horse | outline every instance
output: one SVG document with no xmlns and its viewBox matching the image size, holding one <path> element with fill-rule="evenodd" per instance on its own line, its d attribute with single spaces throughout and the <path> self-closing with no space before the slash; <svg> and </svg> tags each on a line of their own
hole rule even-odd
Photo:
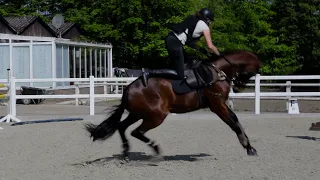
<svg viewBox="0 0 320 180">
<path fill-rule="evenodd" d="M 204 108 L 208 108 L 225 122 L 236 134 L 240 143 L 247 151 L 247 155 L 252 156 L 257 156 L 257 150 L 251 146 L 249 139 L 245 132 L 236 115 L 225 103 L 229 97 L 230 87 L 237 91 L 244 88 L 251 77 L 258 73 L 261 63 L 257 55 L 246 50 L 224 52 L 224 57 L 210 57 L 204 60 L 185 64 L 185 74 L 189 77 L 185 80 L 174 80 L 167 77 L 155 76 L 151 77 L 147 80 L 148 84 L 143 84 L 142 76 L 133 81 L 124 89 L 120 104 L 114 106 L 110 116 L 97 126 L 91 123 L 85 124 L 85 128 L 90 134 L 93 142 L 97 140 L 101 141 L 105 140 L 114 134 L 118 129 L 122 142 L 122 154 L 125 160 L 129 161 L 128 154 L 129 156 L 130 146 L 128 140 L 125 134 L 126 129 L 131 125 L 142 119 L 142 123 L 135 129 L 131 133 L 132 136 L 142 141 L 151 147 L 157 157 L 161 156 L 162 152 L 159 144 L 144 135 L 145 133 L 161 125 L 169 113 L 185 113 L 198 110 Z M 122 115 L 126 109 L 129 112 L 127 117 L 121 121 Z"/>
</svg>

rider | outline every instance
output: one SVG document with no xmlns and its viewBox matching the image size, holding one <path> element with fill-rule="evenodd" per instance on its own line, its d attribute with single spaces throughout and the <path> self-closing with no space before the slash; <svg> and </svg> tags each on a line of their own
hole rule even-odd
<svg viewBox="0 0 320 180">
<path fill-rule="evenodd" d="M 183 46 L 186 45 L 199 51 L 205 54 L 208 54 L 208 51 L 201 47 L 198 47 L 195 43 L 203 36 L 205 37 L 206 43 L 209 50 L 218 56 L 222 56 L 222 55 L 213 44 L 211 38 L 210 31 L 209 27 L 214 18 L 214 14 L 211 10 L 207 8 L 203 8 L 194 15 L 191 15 L 185 19 L 182 23 L 176 24 L 171 26 L 172 31 L 168 35 L 165 40 L 166 46 L 169 56 L 170 60 L 174 62 L 174 67 L 175 71 L 166 69 L 157 70 L 153 70 L 149 72 L 143 72 L 143 83 L 146 84 L 148 78 L 152 76 L 168 77 L 174 79 L 185 79 L 184 72 L 184 66 L 185 62 L 184 57 L 184 50 Z"/>
</svg>

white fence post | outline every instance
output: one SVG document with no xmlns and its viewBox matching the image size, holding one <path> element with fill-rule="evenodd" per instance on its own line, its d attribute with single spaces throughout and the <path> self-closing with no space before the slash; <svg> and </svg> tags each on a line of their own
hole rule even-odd
<svg viewBox="0 0 320 180">
<path fill-rule="evenodd" d="M 78 83 L 76 86 L 75 84 L 75 94 L 78 95 L 80 94 L 80 91 Z M 78 106 L 79 104 L 79 98 L 75 98 L 75 105 Z"/>
<path fill-rule="evenodd" d="M 11 77 L 10 80 L 10 114 L 15 117 L 16 115 L 16 86 L 15 77 Z"/>
<path fill-rule="evenodd" d="M 286 93 L 290 93 L 291 91 L 291 81 L 286 81 Z M 286 107 L 287 112 L 289 109 L 289 105 L 291 96 L 287 96 L 288 100 L 287 98 Z"/>
<path fill-rule="evenodd" d="M 15 84 L 16 86 L 15 79 L 16 78 L 12 77 L 13 76 L 9 77 L 9 90 L 10 98 L 8 107 L 9 109 L 9 113 L 4 117 L 0 119 L 0 122 L 4 122 L 4 121 L 8 122 L 13 121 L 20 122 L 22 121 L 15 117 L 16 115 L 16 91 Z"/>
<path fill-rule="evenodd" d="M 95 91 L 94 86 L 94 76 L 90 76 L 89 80 L 90 86 L 90 97 L 89 95 L 90 101 L 90 115 L 94 115 L 95 113 L 95 108 L 94 89 Z"/>
<path fill-rule="evenodd" d="M 255 114 L 260 114 L 260 74 L 256 74 L 255 81 Z"/>
<path fill-rule="evenodd" d="M 119 92 L 119 85 L 116 85 L 116 94 L 120 93 Z M 118 81 L 115 82 L 118 83 Z"/>
<path fill-rule="evenodd" d="M 229 97 L 227 100 L 227 104 L 230 109 L 233 110 L 234 110 L 234 103 L 233 99 Z M 233 94 L 234 93 L 233 88 L 233 82 L 231 82 L 230 90 L 229 94 Z"/>
<path fill-rule="evenodd" d="M 103 86 L 104 90 L 103 89 L 104 93 L 104 94 L 108 94 L 108 88 L 107 87 L 109 86 L 105 85 Z M 106 81 L 103 82 L 106 83 Z"/>
</svg>

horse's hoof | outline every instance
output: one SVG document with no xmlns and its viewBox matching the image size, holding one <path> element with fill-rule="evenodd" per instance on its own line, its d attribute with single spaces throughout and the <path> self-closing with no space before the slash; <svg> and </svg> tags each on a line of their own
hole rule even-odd
<svg viewBox="0 0 320 180">
<path fill-rule="evenodd" d="M 255 150 L 252 146 L 251 148 L 248 148 L 247 151 L 247 155 L 252 156 L 257 156 L 257 153 L 256 148 Z"/>
<path fill-rule="evenodd" d="M 129 155 L 127 151 L 124 151 L 122 156 L 122 160 L 124 163 L 128 163 L 129 161 Z"/>
<path fill-rule="evenodd" d="M 155 144 L 154 140 L 153 143 L 152 141 L 149 145 L 154 151 L 156 156 L 158 156 L 162 154 L 162 152 L 159 145 Z"/>
<path fill-rule="evenodd" d="M 121 161 L 121 164 L 129 163 L 130 161 L 128 157 L 129 156 L 124 156 Z"/>
</svg>

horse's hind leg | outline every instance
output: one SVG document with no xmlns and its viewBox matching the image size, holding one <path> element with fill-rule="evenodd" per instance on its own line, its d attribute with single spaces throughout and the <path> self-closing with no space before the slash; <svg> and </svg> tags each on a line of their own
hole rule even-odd
<svg viewBox="0 0 320 180">
<path fill-rule="evenodd" d="M 239 140 L 243 147 L 247 149 L 247 154 L 250 155 L 257 155 L 257 151 L 252 147 L 246 134 L 243 128 L 234 112 L 227 107 L 226 104 L 220 102 L 218 103 L 213 103 L 210 107 L 210 109 L 214 112 L 237 134 Z"/>
<path fill-rule="evenodd" d="M 161 124 L 164 120 L 166 118 L 167 114 L 163 115 L 154 115 L 154 118 L 144 119 L 141 125 L 134 130 L 132 131 L 131 135 L 136 138 L 144 142 L 150 146 L 154 151 L 157 154 L 155 155 L 160 155 L 161 153 L 159 145 L 155 143 L 156 142 L 146 137 L 144 134 L 151 129 L 155 128 Z"/>
<path fill-rule="evenodd" d="M 130 146 L 125 134 L 126 129 L 131 125 L 138 121 L 140 118 L 136 116 L 131 113 L 130 113 L 127 118 L 120 122 L 119 127 L 118 126 L 119 133 L 121 137 L 122 141 L 123 155 L 126 160 L 128 159 L 128 153 L 130 149 Z"/>
</svg>

